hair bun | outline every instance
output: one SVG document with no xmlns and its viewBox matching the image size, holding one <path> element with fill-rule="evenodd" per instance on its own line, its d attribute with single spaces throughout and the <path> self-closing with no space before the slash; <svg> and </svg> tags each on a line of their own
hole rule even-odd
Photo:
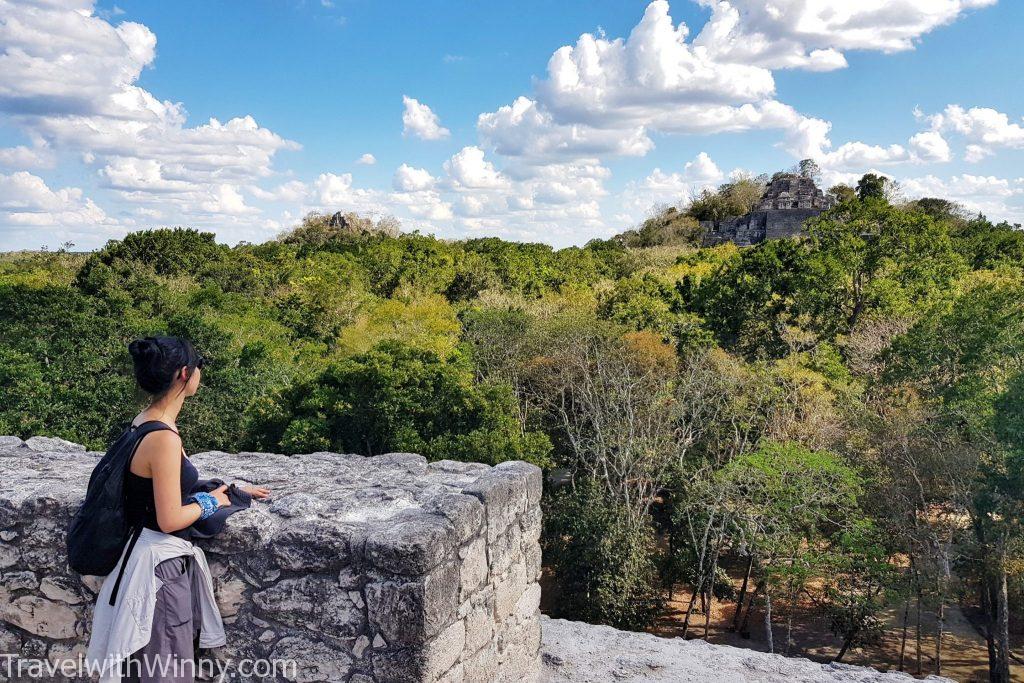
<svg viewBox="0 0 1024 683">
<path fill-rule="evenodd" d="M 146 337 L 131 342 L 128 346 L 128 350 L 133 359 L 138 360 L 145 360 L 151 358 L 160 351 L 159 346 L 154 338 L 150 337 Z"/>
</svg>

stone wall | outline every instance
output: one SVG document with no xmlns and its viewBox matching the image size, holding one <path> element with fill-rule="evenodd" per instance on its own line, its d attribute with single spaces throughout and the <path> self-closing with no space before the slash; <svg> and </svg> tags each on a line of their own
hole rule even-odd
<svg viewBox="0 0 1024 683">
<path fill-rule="evenodd" d="M 714 221 L 702 221 L 700 225 L 704 231 L 703 246 L 711 246 L 727 242 L 732 242 L 740 246 L 750 246 L 768 239 L 774 239 L 794 237 L 802 234 L 804 221 L 821 214 L 823 210 L 817 209 L 799 208 L 782 210 L 757 210 L 743 216 Z"/>
<path fill-rule="evenodd" d="M 262 484 L 274 489 L 274 499 L 232 516 L 223 535 L 202 544 L 209 558 L 229 643 L 216 655 L 223 660 L 261 659 L 294 660 L 298 666 L 269 678 L 250 677 L 246 680 L 348 681 L 362 683 L 374 681 L 534 681 L 540 668 L 540 469 L 521 462 L 494 466 L 446 461 L 430 463 L 417 454 L 394 453 L 370 458 L 329 453 L 288 456 L 270 454 L 209 452 L 191 456 L 203 477 Z M 0 653 L 19 653 L 23 658 L 62 660 L 84 651 L 98 579 L 73 575 L 66 567 L 63 532 L 83 493 L 91 469 L 100 455 L 57 439 L 0 437 Z"/>
</svg>

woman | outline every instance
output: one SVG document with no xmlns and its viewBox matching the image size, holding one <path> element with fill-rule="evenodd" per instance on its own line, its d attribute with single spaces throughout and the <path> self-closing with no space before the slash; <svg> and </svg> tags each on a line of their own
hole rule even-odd
<svg viewBox="0 0 1024 683">
<path fill-rule="evenodd" d="M 223 626 L 213 598 L 212 580 L 202 550 L 190 543 L 192 525 L 233 504 L 231 497 L 266 499 L 271 492 L 264 487 L 240 487 L 241 495 L 222 484 L 210 491 L 201 490 L 198 472 L 186 455 L 175 423 L 185 400 L 198 392 L 204 363 L 189 341 L 175 337 L 148 337 L 129 344 L 137 384 L 152 397 L 148 407 L 133 420 L 123 447 L 133 449 L 124 481 L 125 514 L 130 527 L 135 530 L 115 570 L 104 580 L 94 615 L 88 658 L 102 665 L 101 681 L 193 682 L 195 674 L 195 646 L 216 647 L 224 643 Z"/>
</svg>

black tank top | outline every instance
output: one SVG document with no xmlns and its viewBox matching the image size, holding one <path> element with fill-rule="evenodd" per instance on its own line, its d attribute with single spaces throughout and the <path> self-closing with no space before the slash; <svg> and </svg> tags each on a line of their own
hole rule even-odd
<svg viewBox="0 0 1024 683">
<path fill-rule="evenodd" d="M 124 489 L 125 493 L 125 511 L 128 524 L 133 528 L 138 525 L 161 532 L 157 519 L 152 479 L 133 474 L 130 469 L 131 461 L 129 460 L 125 475 Z M 199 477 L 198 471 L 182 451 L 181 459 L 181 497 L 183 503 L 198 481 Z M 188 540 L 190 536 L 189 528 L 173 531 L 171 535 Z M 128 428 L 134 430 L 138 425 L 134 425 Z"/>
</svg>

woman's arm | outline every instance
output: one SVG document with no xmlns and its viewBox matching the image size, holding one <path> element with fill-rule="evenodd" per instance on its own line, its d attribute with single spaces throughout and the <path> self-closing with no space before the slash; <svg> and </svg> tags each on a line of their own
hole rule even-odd
<svg viewBox="0 0 1024 683">
<path fill-rule="evenodd" d="M 189 527 L 200 518 L 202 510 L 198 503 L 181 504 L 181 468 L 182 448 L 179 437 L 171 431 L 158 431 L 150 434 L 140 444 L 136 457 L 142 457 L 148 465 L 153 485 L 157 522 L 162 532 L 169 533 Z M 222 506 L 226 497 L 223 492 L 227 487 L 221 487 L 212 493 Z"/>
</svg>

